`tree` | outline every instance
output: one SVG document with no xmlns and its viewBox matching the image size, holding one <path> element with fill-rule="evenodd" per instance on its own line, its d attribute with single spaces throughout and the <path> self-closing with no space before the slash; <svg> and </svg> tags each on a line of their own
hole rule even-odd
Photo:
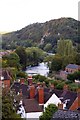
<svg viewBox="0 0 80 120">
<path fill-rule="evenodd" d="M 22 71 L 18 71 L 16 77 L 21 78 L 27 78 L 27 73 L 26 73 Z"/>
<path fill-rule="evenodd" d="M 80 88 L 80 85 L 74 83 L 70 83 L 72 84 L 69 84 L 69 89 L 72 91 L 77 91 L 78 88 Z"/>
<path fill-rule="evenodd" d="M 56 85 L 56 89 L 62 90 L 65 83 L 63 82 L 58 82 L 57 87 Z"/>
<path fill-rule="evenodd" d="M 20 64 L 21 64 L 23 69 L 25 69 L 27 64 L 27 55 L 24 47 L 18 47 L 15 51 L 18 55 L 20 59 Z"/>
<path fill-rule="evenodd" d="M 80 53 L 80 44 L 78 44 L 77 47 L 77 52 Z"/>
<path fill-rule="evenodd" d="M 52 45 L 49 43 L 45 45 L 44 49 L 46 52 L 50 52 L 52 49 Z"/>
<path fill-rule="evenodd" d="M 43 61 L 45 55 L 44 51 L 36 47 L 29 47 L 26 49 L 27 59 L 27 65 L 37 65 L 38 63 Z"/>
<path fill-rule="evenodd" d="M 75 53 L 75 49 L 74 48 L 71 40 L 68 40 L 60 39 L 57 44 L 57 54 L 58 54 L 62 56 L 68 56 L 73 55 L 73 57 Z"/>
<path fill-rule="evenodd" d="M 75 58 L 76 62 L 76 64 L 80 65 L 80 53 L 77 53 Z"/>
<path fill-rule="evenodd" d="M 58 110 L 57 106 L 53 104 L 49 104 L 47 108 L 45 108 L 45 110 L 41 116 L 40 115 L 40 120 L 51 120 L 53 114 Z"/>
<path fill-rule="evenodd" d="M 53 58 L 52 62 L 51 63 L 51 71 L 59 71 L 62 67 L 62 63 L 63 61 L 61 56 L 57 55 L 56 54 Z"/>
<path fill-rule="evenodd" d="M 60 39 L 57 44 L 57 53 L 62 56 L 64 55 L 65 43 L 64 39 Z"/>
<path fill-rule="evenodd" d="M 20 66 L 19 61 L 20 61 L 19 57 L 16 53 L 12 53 L 8 55 L 7 56 L 7 63 L 9 67 L 14 67 L 18 69 L 19 69 Z"/>
<path fill-rule="evenodd" d="M 69 74 L 67 77 L 67 79 L 71 80 L 72 81 L 76 80 L 80 80 L 80 71 L 76 71 L 78 72 L 74 72 L 73 74 Z"/>
<path fill-rule="evenodd" d="M 15 108 L 14 110 L 13 107 L 13 96 L 10 96 L 10 93 L 8 89 L 7 88 L 8 93 L 6 93 L 6 89 L 3 89 L 2 94 L 3 92 L 2 97 L 2 120 L 9 118 L 7 119 L 11 118 L 9 119 L 13 118 L 11 119 L 16 119 L 17 118 L 21 120 L 20 116 L 16 114 Z"/>
<path fill-rule="evenodd" d="M 63 57 L 63 61 L 62 68 L 65 68 L 66 65 L 72 63 L 76 63 L 76 58 L 75 60 L 76 56 L 76 52 L 77 53 L 75 48 L 74 48 L 71 40 L 67 40 L 61 39 L 58 41 L 57 48 L 57 54 L 58 54 Z"/>
</svg>

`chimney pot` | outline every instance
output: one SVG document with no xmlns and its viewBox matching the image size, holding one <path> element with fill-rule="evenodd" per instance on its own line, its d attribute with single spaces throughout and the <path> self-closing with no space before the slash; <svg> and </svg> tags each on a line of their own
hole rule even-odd
<svg viewBox="0 0 80 120">
<path fill-rule="evenodd" d="M 54 88 L 54 84 L 50 84 L 50 89 L 53 90 Z"/>
<path fill-rule="evenodd" d="M 23 84 L 24 84 L 25 81 L 24 78 L 20 78 L 20 83 Z"/>
<path fill-rule="evenodd" d="M 63 87 L 63 89 L 64 91 L 68 91 L 68 85 L 66 83 Z"/>
<path fill-rule="evenodd" d="M 58 109 L 63 109 L 63 103 L 58 103 Z"/>
<path fill-rule="evenodd" d="M 28 85 L 32 85 L 32 76 L 28 76 Z"/>
</svg>

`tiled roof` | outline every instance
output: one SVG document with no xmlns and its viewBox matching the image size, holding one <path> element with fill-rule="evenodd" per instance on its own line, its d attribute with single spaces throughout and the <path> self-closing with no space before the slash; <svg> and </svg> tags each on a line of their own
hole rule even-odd
<svg viewBox="0 0 80 120">
<path fill-rule="evenodd" d="M 73 103 L 77 97 L 77 93 L 72 91 L 68 91 L 70 90 L 66 91 L 63 91 L 62 95 L 60 96 L 63 97 L 62 102 L 65 102 L 63 101 L 68 100 L 66 105 L 66 109 L 69 109 L 70 107 Z"/>
<path fill-rule="evenodd" d="M 51 120 L 80 120 L 80 113 L 76 111 L 69 111 L 71 110 L 66 111 L 62 110 L 58 110 L 54 115 L 53 113 L 53 116 Z"/>
<path fill-rule="evenodd" d="M 70 64 L 66 66 L 66 68 L 77 69 L 79 68 L 79 66 L 75 64 Z"/>
<path fill-rule="evenodd" d="M 20 93 L 20 90 L 22 90 L 22 94 L 24 98 L 29 98 L 29 93 L 28 86 L 25 84 L 21 84 L 17 82 L 16 81 L 12 87 L 13 90 L 14 88 L 17 95 L 19 91 Z"/>
<path fill-rule="evenodd" d="M 35 99 L 23 99 L 23 103 L 26 113 L 31 112 L 42 112 L 43 111 L 43 107 L 40 105 L 38 103 Z"/>
</svg>

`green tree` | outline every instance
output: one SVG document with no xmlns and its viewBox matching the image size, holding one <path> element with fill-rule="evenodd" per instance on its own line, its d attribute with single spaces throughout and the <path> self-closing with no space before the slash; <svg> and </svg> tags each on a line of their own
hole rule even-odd
<svg viewBox="0 0 80 120">
<path fill-rule="evenodd" d="M 77 91 L 78 88 L 80 88 L 80 85 L 74 83 L 74 82 L 70 84 L 69 85 L 69 89 L 72 91 Z"/>
<path fill-rule="evenodd" d="M 9 67 L 14 67 L 18 69 L 19 69 L 20 66 L 19 61 L 20 61 L 19 57 L 16 53 L 12 53 L 8 55 L 7 56 L 7 63 Z"/>
<path fill-rule="evenodd" d="M 44 57 L 45 57 L 45 55 L 44 51 L 36 47 L 29 47 L 26 49 L 27 59 L 27 65 L 36 65 L 40 62 L 43 61 Z"/>
<path fill-rule="evenodd" d="M 27 78 L 27 73 L 26 73 L 22 71 L 18 71 L 16 77 L 19 78 Z"/>
<path fill-rule="evenodd" d="M 60 39 L 57 45 L 57 54 L 61 55 L 62 56 L 68 56 L 73 55 L 74 57 L 75 51 L 71 40 L 68 40 Z"/>
<path fill-rule="evenodd" d="M 45 110 L 41 116 L 40 115 L 40 120 L 51 120 L 53 114 L 58 110 L 57 106 L 53 104 L 49 104 L 47 108 L 45 108 Z"/>
<path fill-rule="evenodd" d="M 57 44 L 57 53 L 62 56 L 64 55 L 65 43 L 64 39 L 60 39 Z"/>
<path fill-rule="evenodd" d="M 78 44 L 77 47 L 77 52 L 80 53 L 80 44 Z"/>
<path fill-rule="evenodd" d="M 21 64 L 23 69 L 25 69 L 27 64 L 27 55 L 24 47 L 18 47 L 15 51 L 18 55 L 20 59 L 20 64 Z"/>
<path fill-rule="evenodd" d="M 16 119 L 17 118 L 21 120 L 20 116 L 16 114 L 16 110 L 14 109 L 13 108 L 13 96 L 10 96 L 10 93 L 8 89 L 7 88 L 8 93 L 6 93 L 6 89 L 3 89 L 2 94 L 3 92 L 2 97 L 2 120 L 9 118 L 7 119 L 11 118 L 9 119 L 13 118 L 11 119 Z"/>
<path fill-rule="evenodd" d="M 76 64 L 80 65 L 80 53 L 77 53 L 75 58 L 76 62 Z"/>
<path fill-rule="evenodd" d="M 52 51 L 52 45 L 49 43 L 45 45 L 44 49 L 47 53 L 48 52 Z"/>
<path fill-rule="evenodd" d="M 72 81 L 76 80 L 80 80 L 80 71 L 76 71 L 78 72 L 74 72 L 73 74 L 69 74 L 67 77 L 67 79 L 71 80 Z"/>
<path fill-rule="evenodd" d="M 71 40 L 68 40 L 60 39 L 57 45 L 57 54 L 61 55 L 63 57 L 63 61 L 62 68 L 65 68 L 66 65 L 72 63 L 76 63 L 76 53 L 77 53 L 75 48 L 74 48 Z"/>
<path fill-rule="evenodd" d="M 63 82 L 58 82 L 57 86 L 56 84 L 56 89 L 62 90 L 65 83 Z"/>
<path fill-rule="evenodd" d="M 61 56 L 59 55 L 55 55 L 53 58 L 52 62 L 51 63 L 51 71 L 59 71 L 62 67 L 62 63 L 63 61 Z"/>
</svg>

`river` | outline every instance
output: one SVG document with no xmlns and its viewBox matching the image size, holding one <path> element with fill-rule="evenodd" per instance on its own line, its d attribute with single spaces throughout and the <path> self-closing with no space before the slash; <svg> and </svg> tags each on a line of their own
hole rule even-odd
<svg viewBox="0 0 80 120">
<path fill-rule="evenodd" d="M 41 64 L 40 62 L 38 66 L 30 67 L 29 66 L 26 70 L 26 73 L 29 75 L 33 75 L 31 76 L 39 74 L 47 77 L 49 72 L 49 66 L 48 68 L 47 63 L 42 62 Z"/>
</svg>

